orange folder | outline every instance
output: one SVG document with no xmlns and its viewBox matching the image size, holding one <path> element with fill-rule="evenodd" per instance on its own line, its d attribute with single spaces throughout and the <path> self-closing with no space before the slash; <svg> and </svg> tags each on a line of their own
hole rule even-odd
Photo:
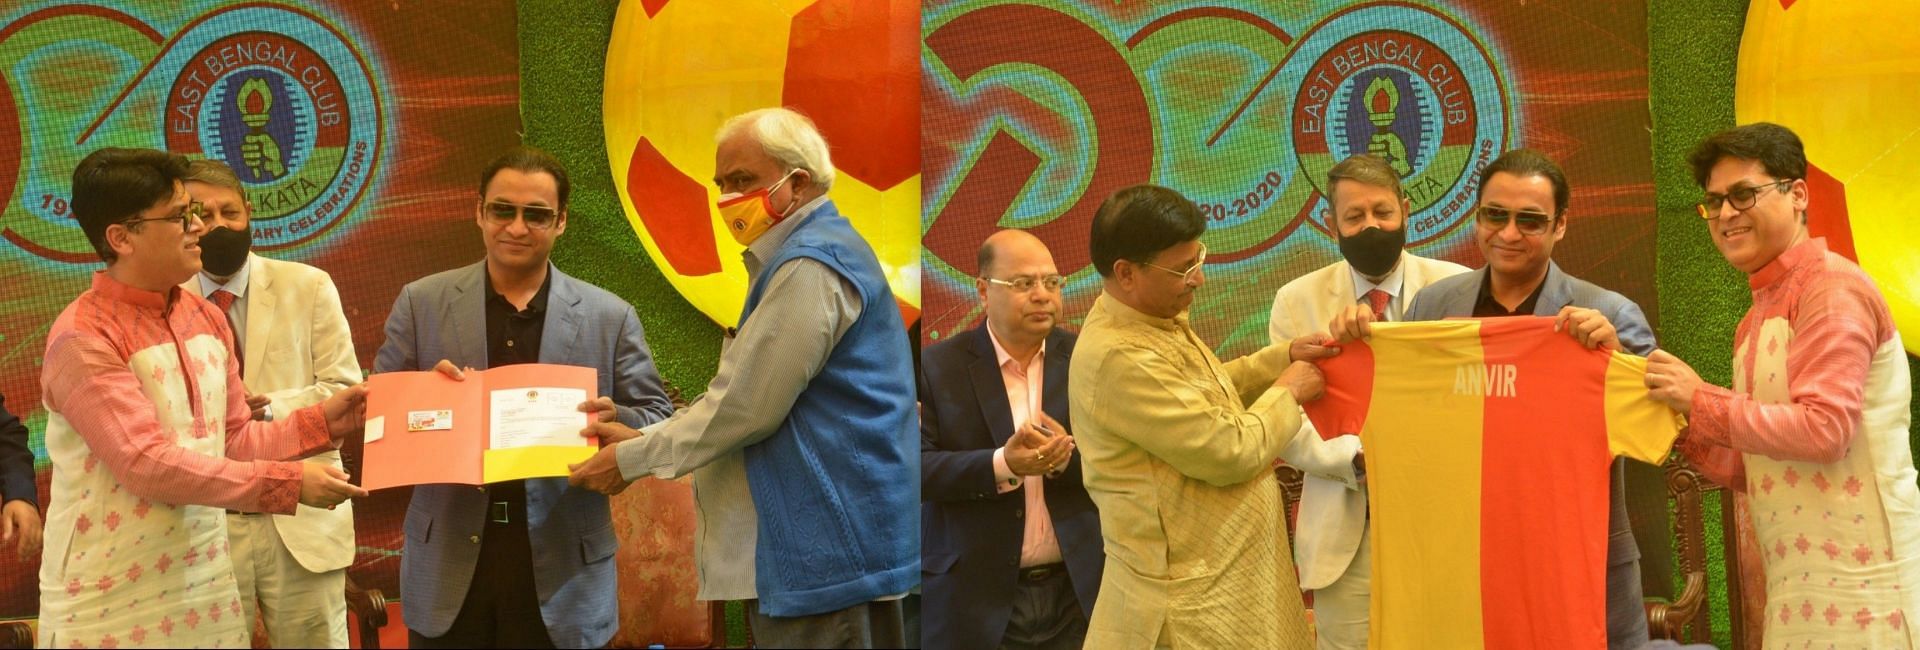
<svg viewBox="0 0 1920 650">
<path fill-rule="evenodd" d="M 580 436 L 578 432 L 590 423 L 591 415 L 577 411 L 578 402 L 595 399 L 598 385 L 596 369 L 553 364 L 521 364 L 485 370 L 468 370 L 460 382 L 433 371 L 381 373 L 369 377 L 361 486 L 369 490 L 432 483 L 479 485 L 509 480 L 568 475 L 567 464 L 584 461 L 598 451 L 598 440 Z"/>
</svg>

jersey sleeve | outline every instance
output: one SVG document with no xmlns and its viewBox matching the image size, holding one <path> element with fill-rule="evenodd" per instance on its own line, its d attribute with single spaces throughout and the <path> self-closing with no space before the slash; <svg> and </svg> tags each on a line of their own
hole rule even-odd
<svg viewBox="0 0 1920 650">
<path fill-rule="evenodd" d="M 1645 384 L 1646 358 L 1615 351 L 1611 356 L 1604 382 L 1604 409 L 1609 448 L 1613 455 L 1627 457 L 1657 465 L 1665 461 L 1684 422 L 1680 414 L 1650 397 Z"/>
<path fill-rule="evenodd" d="M 1321 398 L 1302 406 L 1321 438 L 1330 440 L 1343 435 L 1359 435 L 1365 421 L 1373 392 L 1375 361 L 1372 348 L 1363 341 L 1354 341 L 1341 345 L 1341 354 L 1315 362 L 1326 378 L 1326 388 Z"/>
</svg>

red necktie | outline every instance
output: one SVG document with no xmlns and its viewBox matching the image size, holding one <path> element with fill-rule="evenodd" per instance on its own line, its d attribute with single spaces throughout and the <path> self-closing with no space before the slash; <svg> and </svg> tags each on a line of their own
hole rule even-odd
<svg viewBox="0 0 1920 650">
<path fill-rule="evenodd" d="M 217 289 L 206 297 L 222 310 L 227 319 L 232 337 L 235 343 L 236 359 L 244 375 L 244 355 L 238 352 L 242 349 L 240 334 L 232 319 L 231 308 L 237 299 L 236 295 L 224 289 Z"/>
<path fill-rule="evenodd" d="M 1376 288 L 1367 292 L 1364 297 L 1374 313 L 1375 322 L 1385 322 L 1388 305 L 1391 299 L 1391 295 L 1384 291 Z"/>
</svg>

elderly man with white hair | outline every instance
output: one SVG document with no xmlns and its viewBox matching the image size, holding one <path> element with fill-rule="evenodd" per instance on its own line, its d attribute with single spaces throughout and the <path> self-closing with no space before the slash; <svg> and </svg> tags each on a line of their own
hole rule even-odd
<svg viewBox="0 0 1920 650">
<path fill-rule="evenodd" d="M 717 206 L 732 235 L 744 245 L 750 288 L 736 337 L 722 352 L 717 374 L 702 397 L 669 420 L 636 431 L 613 421 L 600 421 L 582 432 L 611 443 L 572 471 L 571 481 L 613 495 L 643 476 L 671 479 L 693 472 L 699 520 L 696 551 L 703 600 L 748 599 L 756 642 L 769 647 L 904 647 L 902 598 L 918 580 L 920 569 L 916 427 L 911 351 L 894 297 L 874 252 L 826 196 L 835 178 L 826 143 L 810 120 L 786 108 L 770 108 L 736 116 L 719 129 L 714 182 L 722 193 Z"/>
</svg>

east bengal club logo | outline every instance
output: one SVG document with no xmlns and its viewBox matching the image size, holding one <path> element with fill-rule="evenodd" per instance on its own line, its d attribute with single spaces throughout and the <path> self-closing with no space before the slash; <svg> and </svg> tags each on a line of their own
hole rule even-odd
<svg viewBox="0 0 1920 650">
<path fill-rule="evenodd" d="M 254 247 L 268 251 L 309 241 L 329 231 L 356 207 L 374 185 L 384 152 L 384 109 L 369 59 L 335 23 L 299 7 L 244 2 L 197 16 L 167 34 L 135 15 L 104 7 L 59 4 L 21 14 L 0 27 L 0 152 L 0 238 L 44 260 L 92 265 L 99 260 L 72 217 L 67 202 L 72 168 L 89 152 L 108 146 L 157 148 L 225 162 L 235 170 L 254 205 Z M 62 77 L 84 67 L 96 73 L 80 81 Z"/>
<path fill-rule="evenodd" d="M 1383 157 L 1400 174 L 1411 205 L 1408 240 L 1412 246 L 1442 237 L 1464 221 L 1475 200 L 1478 171 L 1505 150 L 1516 127 L 1508 88 L 1487 45 L 1455 19 L 1425 7 L 1386 4 L 1363 6 L 1334 14 L 1311 31 L 1281 76 L 1298 80 L 1290 125 L 1300 168 L 1321 196 L 1312 210 L 1316 215 L 1327 207 L 1325 177 L 1333 164 L 1352 155 L 1366 153 Z"/>
<path fill-rule="evenodd" d="M 169 150 L 224 161 L 238 174 L 254 206 L 254 242 L 257 247 L 271 249 L 306 241 L 336 225 L 367 192 L 381 153 L 381 105 L 365 57 L 326 22 L 315 19 L 292 21 L 283 16 L 271 21 L 245 10 L 214 15 L 195 32 L 205 34 L 193 48 L 176 47 L 162 63 L 174 74 L 166 98 L 163 124 Z M 255 12 L 291 13 L 279 7 L 256 7 Z M 274 32 L 248 28 L 272 24 Z"/>
</svg>

